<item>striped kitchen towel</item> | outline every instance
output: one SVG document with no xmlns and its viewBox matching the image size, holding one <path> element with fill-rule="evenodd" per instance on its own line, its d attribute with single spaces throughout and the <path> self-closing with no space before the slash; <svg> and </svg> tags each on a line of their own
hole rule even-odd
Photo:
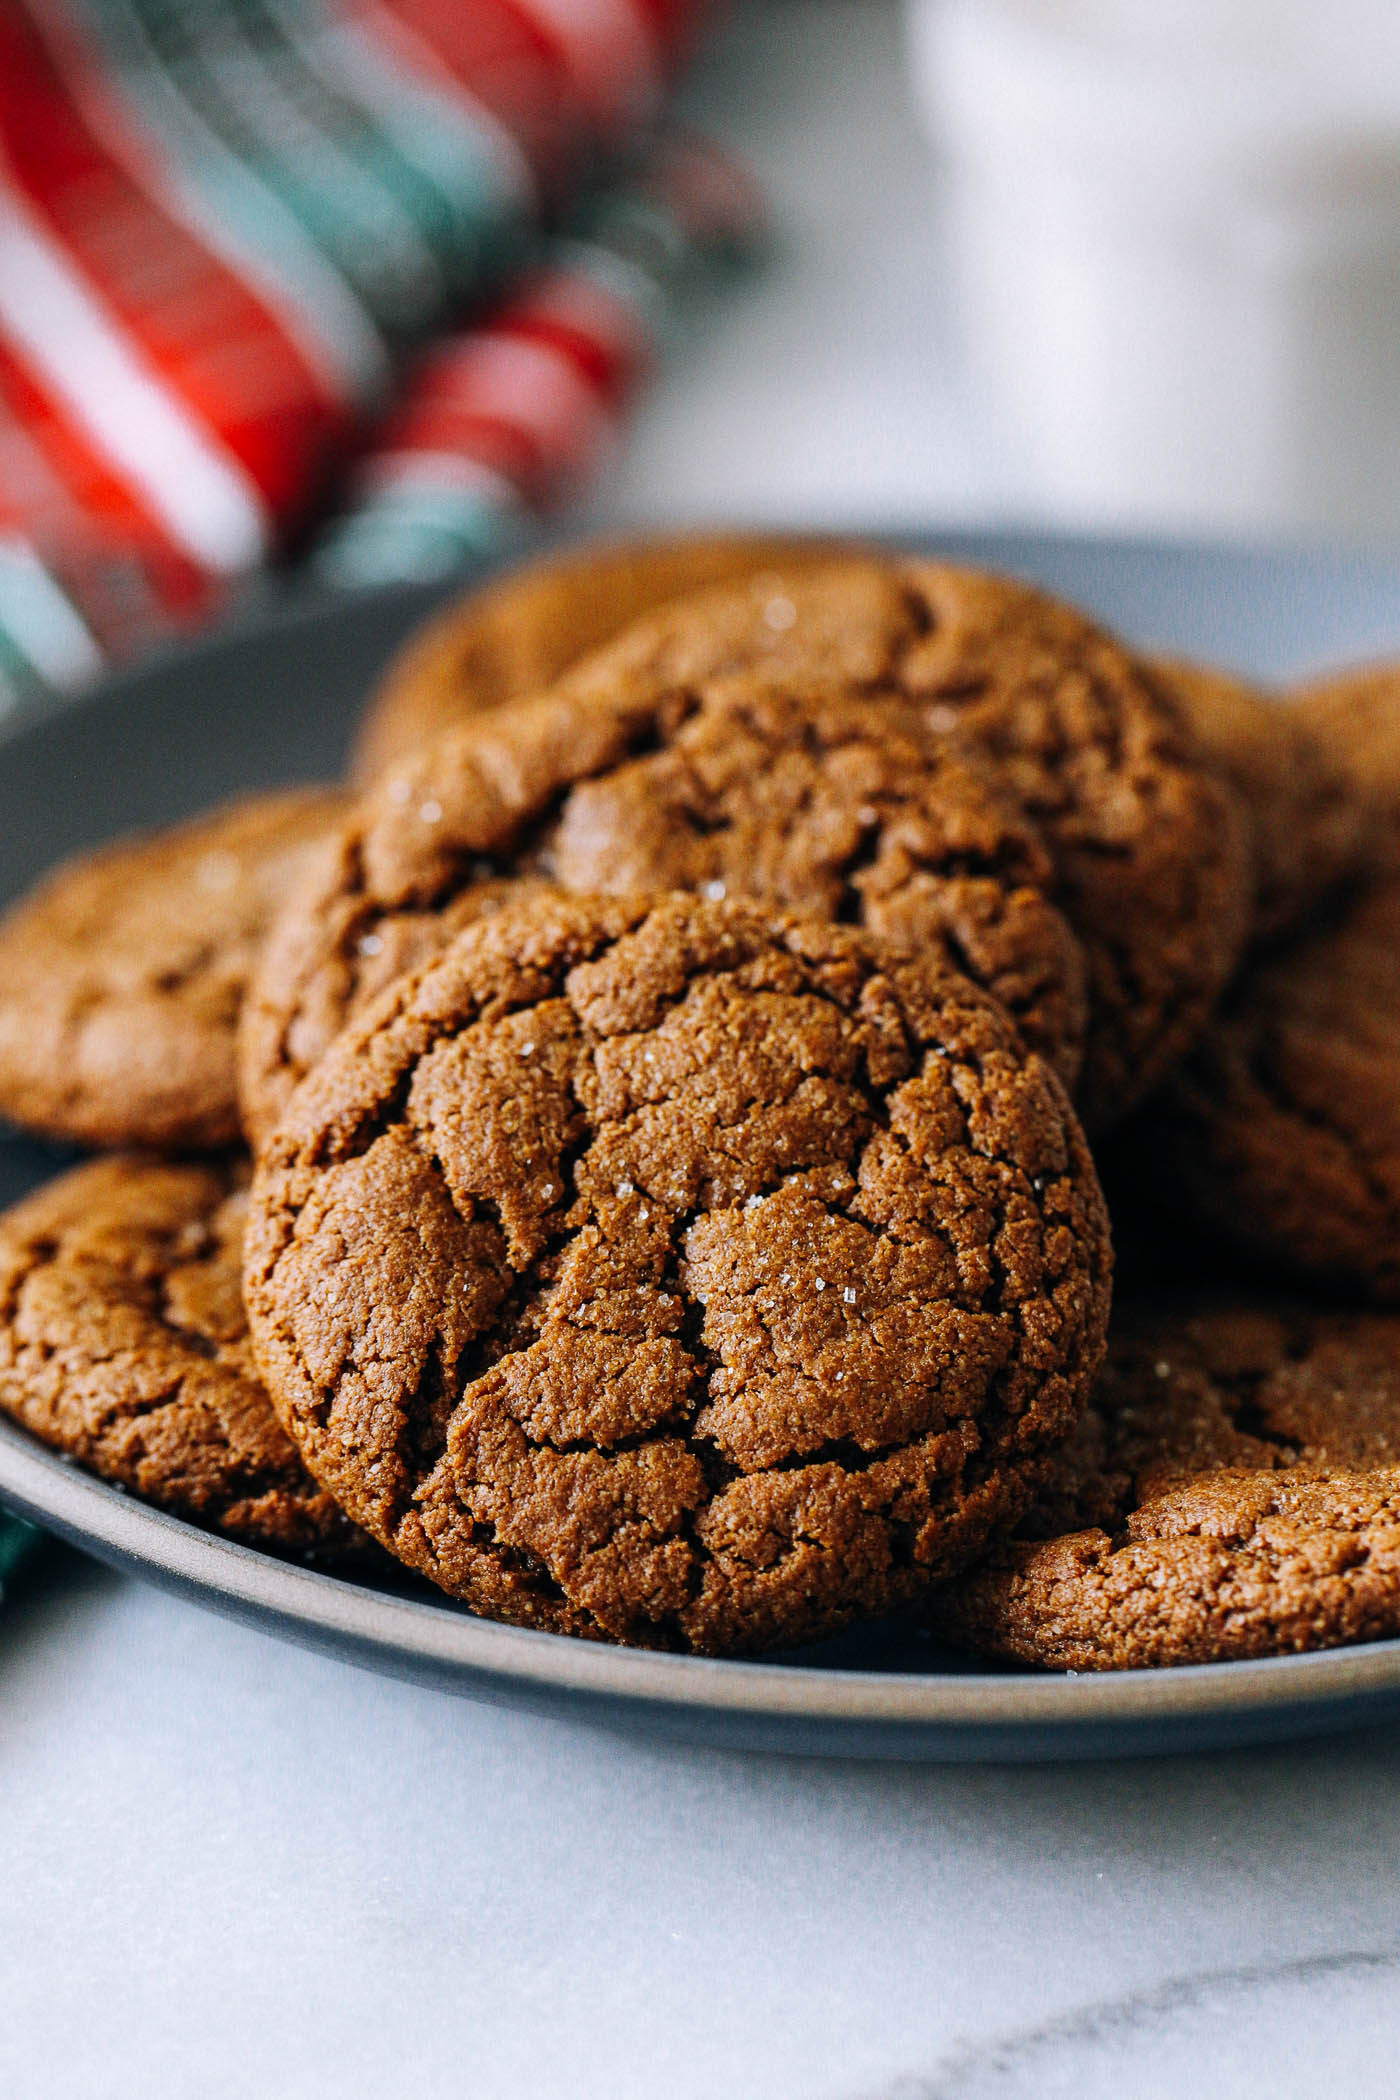
<svg viewBox="0 0 1400 2100">
<path fill-rule="evenodd" d="M 679 271 L 750 240 L 757 220 L 745 183 L 702 146 L 657 137 L 667 91 L 709 8 L 697 0 L 0 0 L 0 706 L 40 689 L 70 689 L 165 633 L 209 619 L 267 561 L 309 548 L 320 575 L 348 582 L 427 572 L 492 548 L 584 479 L 614 434 L 660 342 L 663 312 Z"/>
<path fill-rule="evenodd" d="M 700 141 L 673 136 L 657 142 L 633 175 L 586 196 L 565 228 L 477 325 L 431 347 L 410 372 L 399 405 L 388 415 L 352 476 L 344 511 L 319 538 L 311 567 L 328 582 L 359 583 L 428 578 L 507 549 L 587 483 L 617 442 L 633 399 L 662 346 L 677 280 L 699 265 L 754 252 L 762 217 L 755 195 L 734 167 Z"/>
</svg>

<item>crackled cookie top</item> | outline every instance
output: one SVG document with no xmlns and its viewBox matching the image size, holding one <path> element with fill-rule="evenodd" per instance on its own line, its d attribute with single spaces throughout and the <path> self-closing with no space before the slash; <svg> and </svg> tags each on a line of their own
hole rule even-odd
<svg viewBox="0 0 1400 2100">
<path fill-rule="evenodd" d="M 1333 894 L 1361 869 L 1373 826 L 1370 813 L 1342 755 L 1297 704 L 1281 695 L 1270 695 L 1223 671 L 1174 659 L 1157 665 L 1181 704 L 1204 750 L 1228 778 L 1248 812 L 1254 839 L 1256 886 L 1253 938 L 1264 941 L 1289 932 L 1325 907 Z"/>
<path fill-rule="evenodd" d="M 678 600 L 640 621 L 556 682 L 553 738 L 536 726 L 529 751 L 511 753 L 502 728 L 465 761 L 448 738 L 390 771 L 378 788 L 363 862 L 367 879 L 387 903 L 423 897 L 475 852 L 479 826 L 458 809 L 459 771 L 506 800 L 524 785 L 557 797 L 567 760 L 573 782 L 641 754 L 663 724 L 684 713 L 695 688 L 739 672 L 770 681 L 821 682 L 850 697 L 898 696 L 922 707 L 927 727 L 976 752 L 1044 836 L 1052 858 L 1056 901 L 1085 949 L 1092 997 L 1088 1049 L 1078 1096 L 1090 1125 L 1103 1128 L 1148 1091 L 1194 1037 L 1235 961 L 1251 915 L 1253 886 L 1246 822 L 1233 791 L 1206 765 L 1165 683 L 1084 617 L 1025 585 L 938 563 L 850 558 L 822 569 L 760 578 Z"/>
<path fill-rule="evenodd" d="M 256 1376 L 243 1312 L 240 1275 L 247 1172 L 224 1165 L 166 1165 L 119 1157 L 90 1162 L 41 1189 L 0 1219 L 0 1407 L 45 1442 L 135 1494 L 248 1544 L 337 1555 L 372 1550 L 305 1470 Z"/>
<path fill-rule="evenodd" d="M 1236 1298 L 1165 1306 L 1141 1302 L 1115 1306 L 1107 1360 L 1089 1407 L 1012 1542 L 935 1594 L 935 1629 L 986 1653 L 1071 1669 L 1132 1667 L 1289 1652 L 1400 1633 L 1400 1320 L 1391 1315 L 1314 1311 Z"/>
<path fill-rule="evenodd" d="M 1087 1017 L 1083 950 L 1046 892 L 1054 873 L 1042 840 L 975 754 L 963 755 L 915 704 L 734 673 L 668 696 L 553 694 L 449 739 L 369 795 L 298 890 L 271 937 L 248 1001 L 240 1052 L 240 1081 L 249 1128 L 265 1135 L 295 1084 L 363 996 L 367 945 L 373 971 L 440 936 L 496 899 L 501 885 L 481 878 L 491 868 L 530 868 L 576 892 L 694 889 L 711 898 L 740 894 L 865 925 L 970 975 L 1004 1001 L 1028 1043 L 1048 1056 L 1069 1085 L 1078 1075 Z"/>
<path fill-rule="evenodd" d="M 260 1368 L 311 1469 L 394 1553 L 482 1612 L 560 1631 L 718 1653 L 797 1641 L 914 1598 L 1020 1512 L 1048 1451 L 1072 1426 L 1099 1361 L 1108 1292 L 1107 1224 L 1088 1152 L 1059 1083 L 982 993 L 851 930 L 731 903 L 557 897 L 512 908 L 461 933 L 439 959 L 394 985 L 337 1042 L 301 1088 L 258 1164 L 244 1284 Z"/>
<path fill-rule="evenodd" d="M 1261 1264 L 1388 1304 L 1400 1300 L 1400 876 L 1381 872 L 1301 937 L 1244 971 L 1196 1049 L 1127 1137 L 1124 1154 L 1135 1188 Z"/>
<path fill-rule="evenodd" d="M 539 558 L 466 594 L 416 635 L 389 668 L 369 703 L 356 741 L 353 776 L 366 783 L 392 763 L 478 713 L 539 690 L 640 617 L 669 600 L 721 582 L 824 564 L 840 551 L 837 541 L 786 534 L 699 534 L 589 545 Z"/>
<path fill-rule="evenodd" d="M 237 1073 L 243 1127 L 255 1146 L 271 1131 L 293 1090 L 343 1026 L 397 976 L 435 955 L 461 928 L 494 914 L 512 899 L 540 893 L 552 886 L 536 876 L 494 878 L 484 862 L 475 877 L 431 904 L 381 911 L 366 893 L 359 869 L 359 827 L 351 819 L 336 828 L 308 857 L 294 892 L 269 933 L 240 1011 L 237 1039 Z"/>
<path fill-rule="evenodd" d="M 0 920 L 0 1113 L 28 1128 L 84 1143 L 201 1149 L 223 1146 L 238 1136 L 234 1029 L 253 958 L 272 917 L 299 873 L 305 851 L 343 810 L 343 798 L 326 791 L 297 791 L 242 800 L 191 823 L 130 839 L 65 863 Z"/>
</svg>

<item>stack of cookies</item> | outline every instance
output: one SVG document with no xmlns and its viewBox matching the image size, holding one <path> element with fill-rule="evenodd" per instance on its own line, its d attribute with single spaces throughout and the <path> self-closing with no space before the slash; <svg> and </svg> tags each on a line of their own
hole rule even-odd
<svg viewBox="0 0 1400 2100">
<path fill-rule="evenodd" d="M 0 1110 L 25 1128 L 107 1149 L 0 1220 L 0 1408 L 107 1479 L 243 1542 L 371 1575 L 392 1559 L 480 1613 L 552 1632 L 717 1655 L 784 1647 L 899 1609 L 970 1651 L 1054 1667 L 1104 1668 L 1284 1652 L 1399 1632 L 1400 1089 L 1400 676 L 1269 698 L 1201 667 L 1144 659 L 1077 612 L 1020 583 L 857 545 L 715 537 L 576 554 L 498 582 L 434 624 L 372 697 L 349 787 L 257 799 L 63 867 L 0 925 Z"/>
</svg>

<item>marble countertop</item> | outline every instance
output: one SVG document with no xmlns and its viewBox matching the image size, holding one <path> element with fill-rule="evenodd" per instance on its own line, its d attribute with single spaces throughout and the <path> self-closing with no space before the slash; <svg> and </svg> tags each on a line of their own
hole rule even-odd
<svg viewBox="0 0 1400 2100">
<path fill-rule="evenodd" d="M 907 1768 L 732 1755 L 595 1732 L 393 1684 L 284 1645 L 57 1553 L 0 1618 L 0 2092 L 123 2100 L 167 2092 L 286 2096 L 519 2094 L 527 2100 L 915 2100 L 1065 2093 L 1175 2099 L 1202 2083 L 1235 2099 L 1392 2091 L 1400 2002 L 1400 1736 L 1393 1730 L 1234 1756 L 1037 1768 Z M 933 347 L 937 287 L 922 152 L 901 94 L 896 16 L 873 0 L 786 0 L 740 16 L 728 46 L 691 91 L 694 111 L 751 152 L 776 200 L 783 251 L 766 279 L 700 312 L 593 513 L 610 518 L 960 516 L 985 512 L 993 493 L 964 446 Z"/>
<path fill-rule="evenodd" d="M 1400 1738 L 1390 1731 L 1231 1756 L 1034 1768 L 910 1768 L 699 1751 L 461 1703 L 369 1676 L 234 1626 L 74 1559 L 0 1617 L 0 2092 L 67 2096 L 286 2096 L 519 2094 L 531 2100 L 956 2100 L 1072 2092 L 1081 2100 L 1177 2100 L 1203 2077 L 1233 2100 L 1392 2091 L 1400 1982 Z"/>
</svg>

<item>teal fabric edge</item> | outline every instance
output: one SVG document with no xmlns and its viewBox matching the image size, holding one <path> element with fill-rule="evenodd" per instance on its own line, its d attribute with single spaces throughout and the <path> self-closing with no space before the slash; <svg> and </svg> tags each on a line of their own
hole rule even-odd
<svg viewBox="0 0 1400 2100">
<path fill-rule="evenodd" d="M 8 1581 L 37 1546 L 42 1536 L 41 1532 L 32 1525 L 0 1508 L 0 1598 L 2 1598 Z"/>
</svg>

